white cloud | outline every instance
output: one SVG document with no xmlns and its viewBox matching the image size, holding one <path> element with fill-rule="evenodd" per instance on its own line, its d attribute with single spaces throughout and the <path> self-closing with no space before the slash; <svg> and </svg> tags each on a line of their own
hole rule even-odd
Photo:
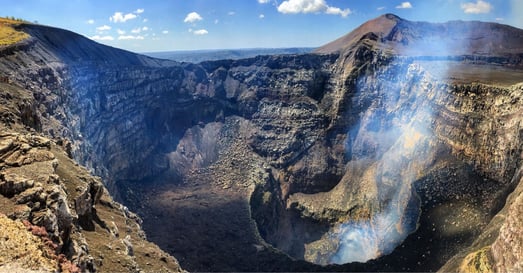
<svg viewBox="0 0 523 273">
<path fill-rule="evenodd" d="M 192 23 L 203 20 L 203 18 L 196 12 L 192 12 L 188 14 L 187 15 L 184 20 L 185 23 Z"/>
<path fill-rule="evenodd" d="M 87 24 L 93 24 L 96 22 L 92 19 L 89 19 L 87 22 Z"/>
<path fill-rule="evenodd" d="M 218 24 L 219 22 L 219 20 L 217 19 L 215 19 L 214 24 Z"/>
<path fill-rule="evenodd" d="M 115 12 L 113 16 L 110 17 L 110 21 L 115 23 L 120 22 L 122 23 L 127 21 L 130 20 L 137 18 L 137 15 L 130 13 L 124 15 L 122 12 Z"/>
<path fill-rule="evenodd" d="M 263 4 L 269 3 L 271 1 L 269 0 L 258 0 L 258 3 Z"/>
<path fill-rule="evenodd" d="M 379 11 L 384 10 L 386 7 L 385 6 L 381 6 L 376 9 Z"/>
<path fill-rule="evenodd" d="M 150 30 L 147 26 L 142 27 L 140 29 L 140 27 L 132 29 L 131 32 L 132 33 L 136 34 Z"/>
<path fill-rule="evenodd" d="M 93 40 L 104 41 L 112 41 L 115 39 L 111 36 L 104 36 L 96 35 L 89 38 Z"/>
<path fill-rule="evenodd" d="M 324 0 L 288 0 L 281 3 L 277 8 L 279 12 L 284 13 L 307 13 L 320 12 L 327 9 L 327 6 Z"/>
<path fill-rule="evenodd" d="M 237 13 L 233 11 L 229 11 L 228 14 L 230 16 L 232 16 L 236 14 Z"/>
<path fill-rule="evenodd" d="M 324 12 L 327 14 L 337 15 L 341 15 L 343 17 L 347 17 L 350 13 L 351 15 L 351 11 L 352 10 L 348 9 L 343 10 L 337 7 L 328 7 L 326 11 Z"/>
<path fill-rule="evenodd" d="M 126 32 L 126 31 L 119 29 L 117 29 L 117 33 L 120 35 L 124 35 Z"/>
<path fill-rule="evenodd" d="M 413 8 L 412 4 L 409 2 L 403 2 L 399 5 L 395 7 L 398 9 L 409 9 Z"/>
<path fill-rule="evenodd" d="M 351 12 L 350 9 L 346 9 L 342 10 L 341 8 L 329 6 L 324 0 L 286 0 L 279 5 L 277 9 L 280 13 L 288 14 L 307 13 L 318 13 L 323 12 L 327 14 L 341 15 L 341 16 L 345 17 L 352 13 Z"/>
<path fill-rule="evenodd" d="M 496 21 L 504 21 L 504 18 L 500 17 L 495 18 Z"/>
<path fill-rule="evenodd" d="M 144 20 L 143 18 L 143 23 L 149 22 L 148 21 L 148 19 L 146 17 Z"/>
<path fill-rule="evenodd" d="M 473 14 L 488 13 L 492 10 L 492 5 L 486 1 L 478 0 L 475 2 L 477 3 L 469 2 L 461 4 L 461 7 L 464 12 L 467 13 Z"/>
<path fill-rule="evenodd" d="M 111 29 L 111 27 L 107 25 L 103 25 L 103 26 L 98 27 L 95 29 L 99 32 L 101 32 L 106 31 Z"/>
<path fill-rule="evenodd" d="M 118 37 L 118 40 L 144 40 L 144 37 L 143 36 L 139 36 L 138 34 L 138 36 L 128 35 L 124 36 L 126 35 L 122 35 Z"/>
<path fill-rule="evenodd" d="M 167 34 L 170 32 L 167 30 L 163 30 L 162 32 L 163 34 Z M 154 34 L 153 34 L 154 36 L 156 35 Z"/>
<path fill-rule="evenodd" d="M 201 29 L 193 31 L 194 35 L 204 35 L 208 34 L 208 31 L 204 29 Z"/>
<path fill-rule="evenodd" d="M 260 14 L 259 17 L 261 19 L 265 18 L 265 15 L 264 14 Z"/>
<path fill-rule="evenodd" d="M 138 9 L 134 12 L 137 14 L 140 14 L 144 12 L 144 9 Z"/>
</svg>

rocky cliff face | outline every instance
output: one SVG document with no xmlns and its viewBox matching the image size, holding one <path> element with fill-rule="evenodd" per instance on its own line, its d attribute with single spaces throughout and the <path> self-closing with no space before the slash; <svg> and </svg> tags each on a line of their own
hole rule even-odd
<svg viewBox="0 0 523 273">
<path fill-rule="evenodd" d="M 62 145 L 68 154 L 102 178 L 111 193 L 141 215 L 149 238 L 178 258 L 185 269 L 204 271 L 334 270 L 451 271 L 507 271 L 520 269 L 518 199 L 522 146 L 520 115 L 523 71 L 523 31 L 502 25 L 473 22 L 452 22 L 444 24 L 414 23 L 386 14 L 318 50 L 316 54 L 271 56 L 188 64 L 161 61 L 97 45 L 70 32 L 29 25 L 20 28 L 33 37 L 2 52 L 0 70 L 17 86 L 19 94 L 3 116 L 4 123 L 13 130 L 48 136 L 50 144 L 33 148 L 52 152 L 53 142 Z M 86 201 L 75 204 L 71 220 L 84 229 L 97 228 L 101 183 L 94 181 L 72 195 Z M 49 152 L 28 157 L 26 151 L 15 157 L 6 156 L 3 163 L 16 168 L 26 160 L 54 160 Z M 33 191 L 34 185 L 23 190 L 13 186 L 5 196 L 14 203 L 23 192 Z M 67 210 L 57 201 L 47 209 L 55 216 Z M 71 225 L 67 222 L 48 227 L 50 233 Z M 67 241 L 60 232 L 53 233 L 57 242 Z M 22 178 L 11 180 L 22 188 L 27 184 Z M 122 240 L 129 251 L 129 238 Z M 20 142 L 33 143 L 29 136 Z M 143 269 L 137 254 L 134 261 Z"/>
<path fill-rule="evenodd" d="M 69 33 L 63 31 L 36 26 L 31 26 L 25 29 L 32 37 L 19 43 L 0 49 L 2 77 L 0 89 L 0 204 L 1 231 L 0 238 L 0 266 L 3 271 L 28 272 L 33 269 L 42 272 L 176 272 L 182 271 L 176 260 L 152 243 L 148 242 L 141 227 L 141 219 L 122 205 L 114 201 L 100 179 L 71 159 L 82 144 L 71 113 L 69 101 L 74 95 L 68 83 L 68 75 L 65 55 L 82 57 L 76 53 L 66 53 L 67 47 L 53 39 Z M 70 47 L 80 51 L 87 52 L 72 40 L 66 40 L 74 44 Z M 55 48 L 50 47 L 51 39 Z"/>
</svg>

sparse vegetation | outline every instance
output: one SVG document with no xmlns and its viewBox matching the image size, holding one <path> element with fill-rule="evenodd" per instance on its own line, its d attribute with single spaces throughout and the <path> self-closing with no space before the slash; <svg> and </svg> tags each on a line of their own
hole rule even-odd
<svg viewBox="0 0 523 273">
<path fill-rule="evenodd" d="M 16 18 L 13 16 L 6 16 L 4 17 L 0 17 L 0 21 L 1 19 L 8 20 L 18 22 L 28 22 L 25 20 L 20 18 Z"/>
<path fill-rule="evenodd" d="M 51 271 L 55 271 L 57 264 L 56 260 L 49 257 L 50 256 L 49 249 L 37 235 L 27 229 L 21 221 L 14 221 L 2 214 L 0 214 L 0 226 L 2 227 L 0 230 L 0 267 L 12 263 L 16 263 L 23 268 L 36 270 L 37 269 Z"/>
<path fill-rule="evenodd" d="M 23 22 L 25 22 L 23 19 L 11 17 L 4 17 L 0 19 L 0 46 L 4 46 L 14 44 L 23 40 L 30 36 L 26 33 L 22 32 L 15 29 L 14 26 L 18 25 Z"/>
</svg>

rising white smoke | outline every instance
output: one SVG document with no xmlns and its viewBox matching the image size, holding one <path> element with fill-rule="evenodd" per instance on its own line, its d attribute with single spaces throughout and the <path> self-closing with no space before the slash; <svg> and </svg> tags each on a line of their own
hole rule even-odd
<svg viewBox="0 0 523 273">
<path fill-rule="evenodd" d="M 433 159 L 433 137 L 430 126 L 433 114 L 428 100 L 434 93 L 434 89 L 429 83 L 423 70 L 417 64 L 410 64 L 407 70 L 396 72 L 405 74 L 390 77 L 399 81 L 393 82 L 382 79 L 378 99 L 382 102 L 374 107 L 370 107 L 363 116 L 371 117 L 370 121 L 365 122 L 374 124 L 378 121 L 372 119 L 388 120 L 390 124 L 384 125 L 375 132 L 371 134 L 364 132 L 366 142 L 379 143 L 379 147 L 374 157 L 377 161 L 374 180 L 378 191 L 378 199 L 381 210 L 366 220 L 353 220 L 340 224 L 331 231 L 330 238 L 337 243 L 338 249 L 330 258 L 329 263 L 341 264 L 351 262 L 364 262 L 392 252 L 416 227 L 419 214 L 419 207 L 415 199 L 413 187 L 413 182 L 420 178 L 421 170 L 425 170 L 431 163 Z M 359 130 L 366 130 L 366 124 L 361 124 Z M 359 92 L 369 92 L 362 85 Z M 356 145 L 361 142 L 356 139 Z"/>
<path fill-rule="evenodd" d="M 483 45 L 477 41 L 489 36 L 478 30 L 479 23 L 455 22 L 443 24 L 413 23 L 401 20 L 399 27 L 387 36 L 397 55 L 388 64 L 362 76 L 358 81 L 352 107 L 356 109 L 365 109 L 360 115 L 361 122 L 349 130 L 348 153 L 355 162 L 362 159 L 374 162 L 365 173 L 374 173 L 373 182 L 377 192 L 377 212 L 373 212 L 368 219 L 355 219 L 336 225 L 327 235 L 336 247 L 335 253 L 327 254 L 329 263 L 342 264 L 352 262 L 364 262 L 391 253 L 408 235 L 416 230 L 420 212 L 418 200 L 413 185 L 435 161 L 437 141 L 432 129 L 436 109 L 432 109 L 439 99 L 451 100 L 445 81 L 452 78 L 448 69 L 460 60 L 461 56 L 469 55 L 473 52 L 492 52 L 492 46 L 487 43 Z M 351 177 L 349 183 L 357 183 L 365 178 Z M 372 96 L 370 105 L 362 106 L 361 101 L 368 100 Z M 520 1 L 513 0 L 513 7 L 521 6 Z"/>
</svg>

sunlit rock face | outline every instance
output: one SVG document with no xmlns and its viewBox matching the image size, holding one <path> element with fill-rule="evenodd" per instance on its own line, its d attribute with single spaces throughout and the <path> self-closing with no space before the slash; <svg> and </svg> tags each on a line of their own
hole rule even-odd
<svg viewBox="0 0 523 273">
<path fill-rule="evenodd" d="M 366 23 L 347 35 L 317 50 L 317 54 L 270 56 L 189 64 L 161 61 L 101 46 L 74 35 L 65 43 L 62 32 L 31 26 L 25 27 L 35 38 L 10 57 L 24 62 L 1 62 L 0 66 L 33 93 L 40 105 L 37 128 L 51 137 L 65 139 L 70 155 L 102 177 L 113 195 L 141 214 L 149 238 L 178 258 L 183 268 L 196 271 L 336 270 L 341 271 L 435 271 L 444 266 L 445 271 L 485 267 L 511 270 L 521 265 L 516 243 L 510 243 L 520 230 L 517 205 L 521 198 L 507 196 L 519 184 L 522 147 L 521 126 L 523 63 L 523 31 L 502 25 L 474 22 L 453 22 L 438 24 L 410 22 L 392 15 L 385 15 Z M 506 251 L 516 252 L 508 258 L 501 258 Z"/>
</svg>

